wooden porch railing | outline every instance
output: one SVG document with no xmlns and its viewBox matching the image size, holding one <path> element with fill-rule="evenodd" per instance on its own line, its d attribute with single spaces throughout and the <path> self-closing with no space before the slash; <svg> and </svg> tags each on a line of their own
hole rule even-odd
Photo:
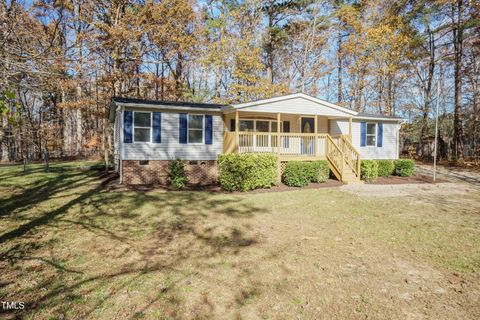
<svg viewBox="0 0 480 320">
<path fill-rule="evenodd" d="M 297 157 L 325 158 L 326 152 L 326 141 L 328 134 L 287 133 L 282 133 L 278 135 L 274 133 L 248 132 L 239 132 L 238 135 L 234 132 L 225 132 L 224 137 L 224 152 L 253 153 L 277 153 L 282 156 L 299 156 Z"/>
<path fill-rule="evenodd" d="M 357 150 L 353 146 L 348 135 L 340 135 L 332 137 L 328 134 L 292 133 L 282 133 L 278 134 L 274 133 L 250 132 L 224 132 L 224 153 L 276 153 L 285 159 L 297 159 L 310 160 L 326 158 L 329 162 L 333 172 L 338 179 L 342 181 L 345 170 L 352 170 L 356 177 L 360 177 L 360 156 Z"/>
</svg>

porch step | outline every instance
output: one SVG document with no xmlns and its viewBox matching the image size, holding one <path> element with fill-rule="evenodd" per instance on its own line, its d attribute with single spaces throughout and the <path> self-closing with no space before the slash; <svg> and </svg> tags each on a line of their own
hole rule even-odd
<svg viewBox="0 0 480 320">
<path fill-rule="evenodd" d="M 344 182 L 350 184 L 354 183 L 357 184 L 361 184 L 364 182 L 358 178 L 351 170 L 345 170 L 342 174 L 342 182 Z"/>
</svg>

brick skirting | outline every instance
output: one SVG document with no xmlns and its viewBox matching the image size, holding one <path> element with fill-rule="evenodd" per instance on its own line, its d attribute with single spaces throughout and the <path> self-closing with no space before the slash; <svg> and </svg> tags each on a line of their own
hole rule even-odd
<svg viewBox="0 0 480 320">
<path fill-rule="evenodd" d="M 139 160 L 122 160 L 123 168 L 123 184 L 155 184 L 168 185 L 168 168 L 169 160 L 149 160 L 147 164 L 141 165 Z M 217 161 L 213 160 L 208 160 L 189 161 L 185 161 L 185 170 L 189 185 L 207 185 L 216 184 L 218 180 L 217 167 Z"/>
</svg>

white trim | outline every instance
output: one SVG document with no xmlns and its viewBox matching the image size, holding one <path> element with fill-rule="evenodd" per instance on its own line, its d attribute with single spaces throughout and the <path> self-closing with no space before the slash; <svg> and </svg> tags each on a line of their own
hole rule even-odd
<svg viewBox="0 0 480 320">
<path fill-rule="evenodd" d="M 405 122 L 405 119 L 401 118 L 387 118 L 377 117 L 359 116 L 354 116 L 353 115 L 352 120 L 363 120 L 372 121 L 391 122 L 399 122 L 397 123 Z M 329 119 L 333 119 L 335 118 L 331 118 Z"/>
<path fill-rule="evenodd" d="M 205 114 L 189 113 L 187 113 L 187 144 L 194 145 L 198 145 L 205 144 Z M 189 135 L 190 125 L 189 116 L 191 115 L 202 116 L 202 130 L 201 128 L 202 136 L 202 141 L 200 142 L 190 142 L 189 139 Z M 199 130 L 201 129 L 195 128 L 191 130 Z"/>
<path fill-rule="evenodd" d="M 221 113 L 223 109 L 217 108 L 199 108 L 184 106 L 177 106 L 157 104 L 145 104 L 129 103 L 115 102 L 117 105 L 130 108 L 138 108 L 155 109 L 155 110 L 159 109 L 168 111 L 173 112 L 181 110 L 184 111 L 194 111 L 201 112 L 199 111 L 212 112 L 216 112 Z"/>
<path fill-rule="evenodd" d="M 152 143 L 152 142 L 153 128 L 152 130 L 153 125 L 152 120 L 153 122 L 153 113 L 150 111 L 131 111 L 133 112 L 132 127 L 132 143 Z M 148 127 L 142 127 L 140 126 L 137 128 L 142 129 L 149 129 L 150 131 L 150 137 L 149 141 L 135 141 L 135 114 L 138 113 L 149 113 L 150 115 L 150 126 Z"/>
<path fill-rule="evenodd" d="M 120 168 L 120 184 L 124 183 L 123 182 L 123 168 L 124 148 L 124 107 L 120 106 L 119 105 L 120 111 L 120 115 L 121 119 L 120 124 L 121 124 L 120 137 L 120 150 L 119 154 Z"/>
<path fill-rule="evenodd" d="M 309 116 L 301 116 L 299 117 L 300 121 L 299 125 L 300 129 L 300 133 L 302 133 L 302 128 L 303 130 L 302 123 L 302 119 L 304 118 L 313 119 L 314 127 L 314 128 L 312 128 L 315 132 L 315 126 L 316 128 L 318 125 L 318 123 L 315 123 L 315 117 Z M 313 133 L 314 133 L 314 132 L 310 132 Z"/>
<path fill-rule="evenodd" d="M 356 115 L 359 113 L 354 111 L 331 103 L 308 95 L 301 93 L 294 93 L 296 94 L 291 94 L 277 97 L 250 102 L 238 104 L 222 108 L 223 111 L 227 113 L 232 112 L 232 111 L 249 107 L 261 105 L 287 100 L 298 98 L 302 98 L 310 101 L 333 109 L 342 112 L 346 113 L 350 115 Z"/>
<path fill-rule="evenodd" d="M 401 128 L 399 127 L 402 125 L 398 124 L 397 123 L 396 134 L 396 159 L 399 159 L 400 153 L 399 155 L 400 149 L 399 143 L 400 139 L 399 133 Z"/>
<path fill-rule="evenodd" d="M 377 147 L 378 145 L 378 123 L 376 122 L 366 122 L 365 135 L 365 147 Z M 368 126 L 369 124 L 373 124 L 375 129 L 375 133 L 373 134 L 369 134 L 368 131 Z M 374 145 L 368 145 L 368 136 L 374 136 L 375 140 L 374 141 Z"/>
<path fill-rule="evenodd" d="M 258 121 L 262 121 L 269 122 L 269 129 L 268 133 L 277 132 L 278 131 L 272 131 L 272 122 L 277 122 L 277 120 L 269 119 L 263 119 L 245 118 L 239 118 L 239 122 L 242 121 L 252 121 L 254 122 L 253 131 L 251 131 L 252 132 L 259 132 L 259 131 L 256 130 L 256 122 Z M 284 120 L 281 120 L 281 122 L 280 120 L 281 126 L 280 128 L 282 133 L 283 131 L 283 126 Z M 250 131 L 241 131 L 241 130 L 238 132 L 250 132 Z M 235 127 L 234 130 L 230 130 L 230 132 L 235 132 Z M 260 132 L 261 133 L 266 133 L 268 132 Z"/>
</svg>

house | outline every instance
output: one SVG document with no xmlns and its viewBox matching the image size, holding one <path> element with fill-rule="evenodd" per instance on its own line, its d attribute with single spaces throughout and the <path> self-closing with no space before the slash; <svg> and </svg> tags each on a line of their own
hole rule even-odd
<svg viewBox="0 0 480 320">
<path fill-rule="evenodd" d="M 280 171 L 286 161 L 326 159 L 332 171 L 339 180 L 346 182 L 358 181 L 360 174 L 360 159 L 397 159 L 399 152 L 399 131 L 402 118 L 360 113 L 301 93 L 232 105 L 227 105 L 181 102 L 171 102 L 121 98 L 113 98 L 110 118 L 114 125 L 114 150 L 116 169 L 120 174 L 121 182 L 131 184 L 167 183 L 168 163 L 174 159 L 186 160 L 186 173 L 190 183 L 197 184 L 215 183 L 217 179 L 217 156 L 225 153 L 266 152 L 278 154 Z"/>
</svg>

